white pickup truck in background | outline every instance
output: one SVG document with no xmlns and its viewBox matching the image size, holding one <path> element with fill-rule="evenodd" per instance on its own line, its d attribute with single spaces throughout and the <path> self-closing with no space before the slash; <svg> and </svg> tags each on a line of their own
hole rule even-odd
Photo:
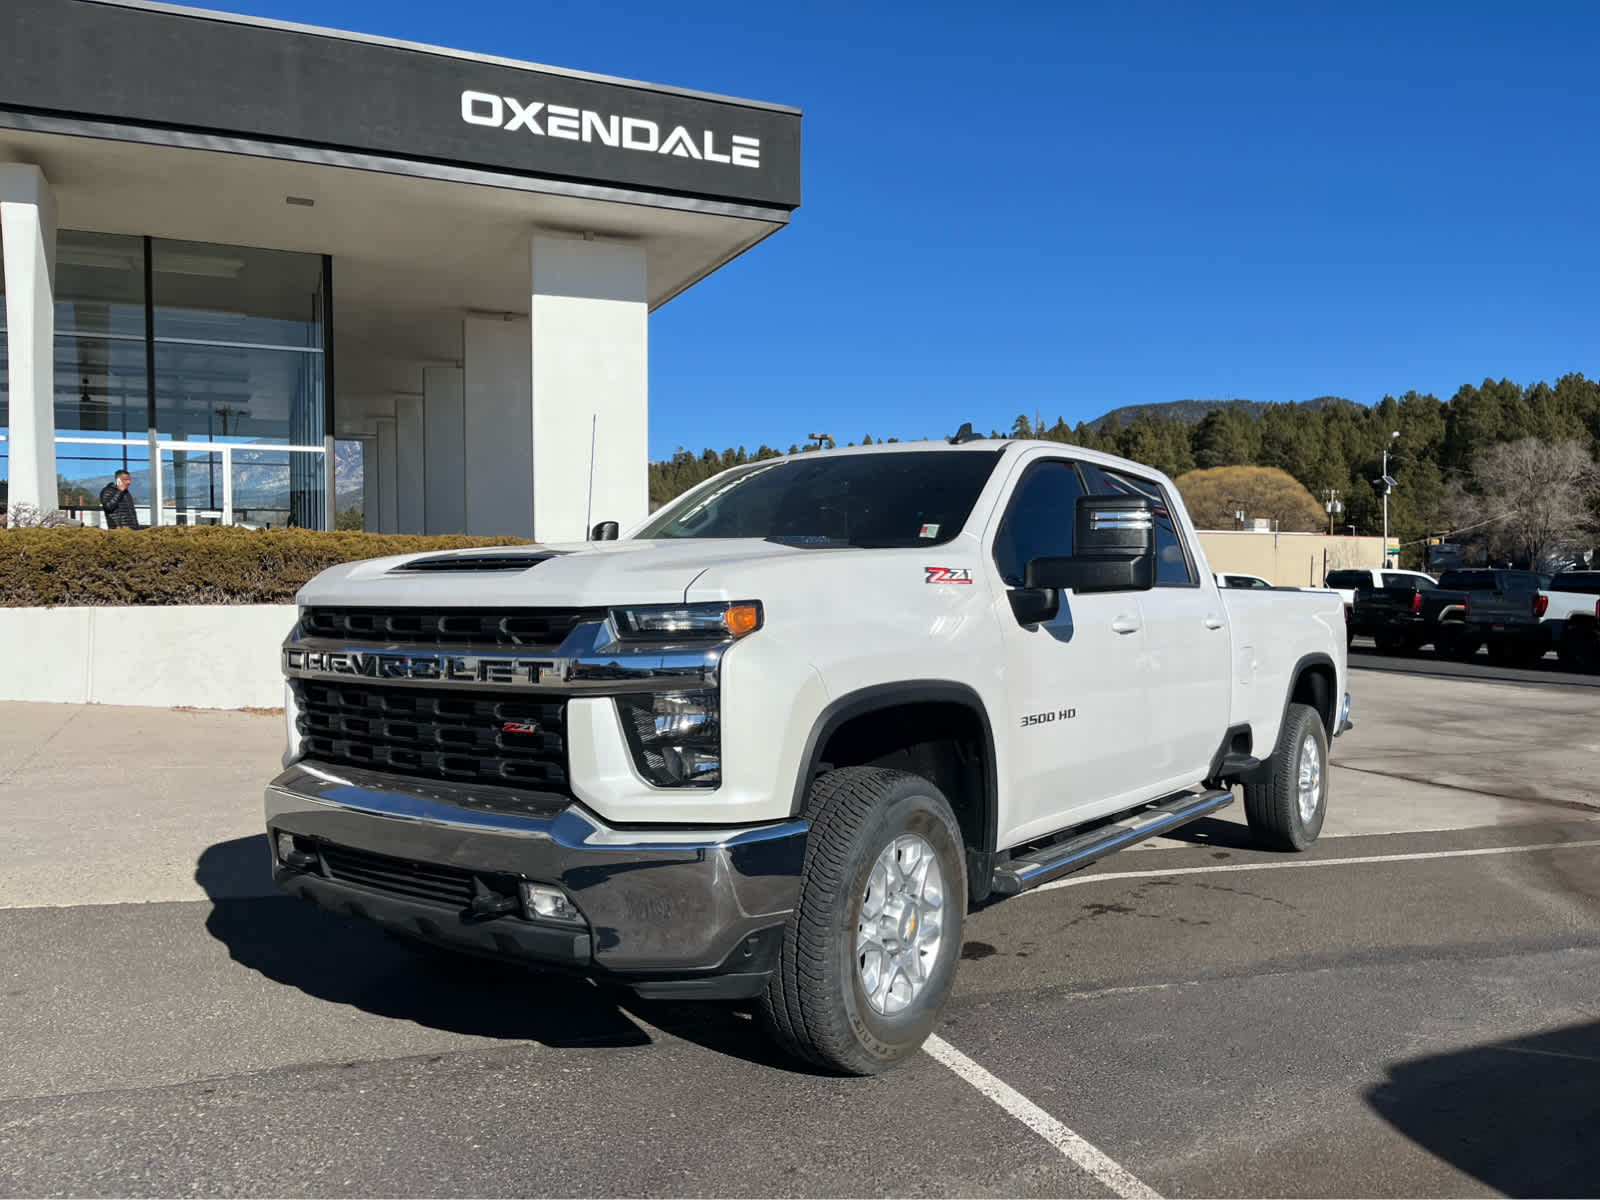
<svg viewBox="0 0 1600 1200">
<path fill-rule="evenodd" d="M 608 522 L 586 543 L 415 555 L 336 566 L 302 589 L 300 623 L 283 647 L 288 743 L 283 772 L 266 790 L 266 816 L 279 886 L 333 910 L 370 919 L 410 943 L 577 971 L 655 996 L 759 999 L 768 1028 L 792 1053 L 831 1069 L 868 1074 L 906 1058 L 935 1027 L 957 967 L 968 903 L 1023 891 L 1228 805 L 1240 783 L 1249 825 L 1264 846 L 1299 851 L 1318 837 L 1328 800 L 1330 740 L 1348 725 L 1344 616 L 1332 592 L 1219 588 L 1171 480 L 1141 465 L 1058 443 L 976 440 L 964 431 L 953 440 L 801 454 L 731 469 L 685 495 L 619 540 Z"/>
</svg>

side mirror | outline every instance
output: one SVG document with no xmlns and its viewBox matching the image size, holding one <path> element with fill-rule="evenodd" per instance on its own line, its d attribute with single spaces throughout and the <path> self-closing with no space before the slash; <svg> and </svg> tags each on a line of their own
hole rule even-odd
<svg viewBox="0 0 1600 1200">
<path fill-rule="evenodd" d="M 594 525 L 591 531 L 589 541 L 602 541 L 617 540 L 619 535 L 619 523 L 615 521 L 604 521 Z"/>
<path fill-rule="evenodd" d="M 1024 578 L 1025 589 L 1070 589 L 1080 594 L 1113 591 L 1148 590 L 1154 586 L 1156 574 L 1155 518 L 1153 501 L 1144 496 L 1096 495 L 1080 497 L 1076 505 L 1074 551 L 1071 557 L 1042 557 L 1027 562 Z"/>
</svg>

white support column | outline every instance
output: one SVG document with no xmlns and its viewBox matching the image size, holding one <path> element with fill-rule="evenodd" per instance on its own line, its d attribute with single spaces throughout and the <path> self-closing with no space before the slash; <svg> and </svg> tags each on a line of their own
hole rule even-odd
<svg viewBox="0 0 1600 1200">
<path fill-rule="evenodd" d="M 532 250 L 531 340 L 534 531 L 541 542 L 586 539 L 590 521 L 617 520 L 624 529 L 647 516 L 648 336 L 647 263 L 643 246 L 637 244 L 535 235 Z"/>
<path fill-rule="evenodd" d="M 53 360 L 56 215 L 53 192 L 39 168 L 28 164 L 0 163 L 0 240 L 3 244 L 9 385 L 9 505 L 29 504 L 46 513 L 57 508 Z"/>
<path fill-rule="evenodd" d="M 396 464 L 396 420 L 392 417 L 381 417 L 374 420 L 376 432 L 378 492 L 377 531 L 390 534 L 398 532 L 397 475 Z"/>
<path fill-rule="evenodd" d="M 463 371 L 460 367 L 425 367 L 424 374 L 424 458 L 425 532 L 429 534 L 463 533 L 467 530 L 463 390 Z"/>
<path fill-rule="evenodd" d="M 396 532 L 414 534 L 424 533 L 425 493 L 424 464 L 424 402 L 422 394 L 396 394 L 395 399 L 395 437 L 394 450 L 396 489 L 395 496 Z"/>
<path fill-rule="evenodd" d="M 534 536 L 532 479 L 531 385 L 527 320 L 471 317 L 463 321 L 464 457 L 466 528 L 471 535 Z"/>
</svg>

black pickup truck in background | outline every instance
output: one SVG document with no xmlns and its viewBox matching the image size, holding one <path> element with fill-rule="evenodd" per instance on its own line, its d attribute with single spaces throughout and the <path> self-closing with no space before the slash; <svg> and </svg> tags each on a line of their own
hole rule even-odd
<svg viewBox="0 0 1600 1200">
<path fill-rule="evenodd" d="M 1385 577 L 1386 586 L 1379 588 L 1365 587 L 1357 590 L 1349 622 L 1352 634 L 1372 636 L 1380 652 L 1393 654 L 1413 652 L 1430 643 L 1441 657 L 1470 658 L 1477 653 L 1484 639 L 1469 632 L 1466 617 L 1472 594 L 1500 594 L 1516 591 L 1531 592 L 1549 584 L 1550 576 L 1528 571 L 1463 567 L 1445 571 L 1434 586 L 1424 579 L 1406 576 Z"/>
</svg>

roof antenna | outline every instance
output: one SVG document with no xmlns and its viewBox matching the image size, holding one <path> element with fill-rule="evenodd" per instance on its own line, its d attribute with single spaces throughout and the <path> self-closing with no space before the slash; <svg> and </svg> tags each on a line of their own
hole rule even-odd
<svg viewBox="0 0 1600 1200">
<path fill-rule="evenodd" d="M 971 422 L 964 422 L 954 435 L 947 439 L 949 443 L 957 445 L 976 440 L 984 440 L 983 435 L 974 432 Z"/>
</svg>

